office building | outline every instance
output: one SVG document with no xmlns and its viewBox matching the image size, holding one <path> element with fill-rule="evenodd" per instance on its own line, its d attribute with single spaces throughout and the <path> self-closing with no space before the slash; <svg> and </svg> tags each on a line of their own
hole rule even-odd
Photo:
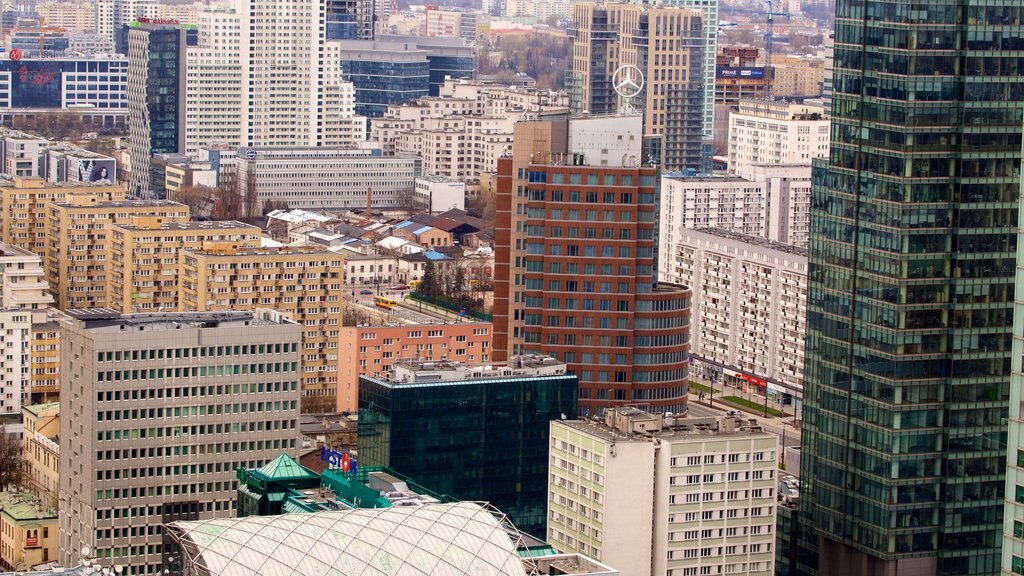
<svg viewBox="0 0 1024 576">
<path fill-rule="evenodd" d="M 560 420 L 551 422 L 548 541 L 559 552 L 578 552 L 607 564 L 620 566 L 623 576 L 651 576 L 661 574 L 733 574 L 768 576 L 773 574 L 776 475 L 778 438 L 750 420 L 734 417 L 696 419 L 646 413 L 634 408 L 609 409 L 604 420 Z"/>
<path fill-rule="evenodd" d="M 374 209 L 392 208 L 400 205 L 413 193 L 414 179 L 421 174 L 421 160 L 411 157 L 384 157 L 368 149 L 330 148 L 293 148 L 289 149 L 244 149 L 239 151 L 238 166 L 238 180 L 242 186 L 245 205 L 254 208 L 253 215 L 268 201 L 282 202 L 290 208 L 313 210 L 349 208 L 366 208 L 370 201 Z"/>
<path fill-rule="evenodd" d="M 768 91 L 772 83 L 771 74 L 766 74 L 764 66 L 758 66 L 760 49 L 756 48 L 734 47 L 723 47 L 716 56 L 715 89 L 715 105 L 737 106 L 741 100 L 754 99 L 763 99 Z"/>
<path fill-rule="evenodd" d="M 117 161 L 112 157 L 85 149 L 76 145 L 62 142 L 49 144 L 41 153 L 42 166 L 40 174 L 49 182 L 96 182 L 105 181 L 111 183 L 117 183 Z"/>
<path fill-rule="evenodd" d="M 171 311 L 178 310 L 179 270 L 179 251 L 184 249 L 211 248 L 255 248 L 260 246 L 261 234 L 258 227 L 234 221 L 166 222 L 156 216 L 133 217 L 130 224 L 110 224 L 110 247 L 108 259 L 108 308 L 125 313 Z"/>
<path fill-rule="evenodd" d="M 20 26 L 7 33 L 4 44 L 8 51 L 17 50 L 25 57 L 44 57 L 56 54 L 62 54 L 69 48 L 69 41 L 62 31 L 53 31 L 42 28 Z"/>
<path fill-rule="evenodd" d="M 326 0 L 326 23 L 325 34 L 327 40 L 373 40 L 375 32 L 375 6 L 373 0 Z"/>
<path fill-rule="evenodd" d="M 717 228 L 700 228 L 681 230 L 678 244 L 671 254 L 671 270 L 668 281 L 691 286 L 694 292 L 692 308 L 696 320 L 691 339 L 691 357 L 727 371 L 723 374 L 725 383 L 743 388 L 753 385 L 758 393 L 767 397 L 773 406 L 797 406 L 803 394 L 804 352 L 807 287 L 807 250 Z"/>
<path fill-rule="evenodd" d="M 65 423 L 60 439 L 60 563 L 72 566 L 84 546 L 89 546 L 95 557 L 138 574 L 158 573 L 170 564 L 171 555 L 159 526 L 177 520 L 200 520 L 235 516 L 236 469 L 262 466 L 283 452 L 295 454 L 299 419 L 300 327 L 272 311 L 122 315 L 105 309 L 72 311 L 70 320 L 61 326 L 63 343 L 61 413 Z"/>
<path fill-rule="evenodd" d="M 414 479 L 434 491 L 464 500 L 487 501 L 507 513 L 518 528 L 529 534 L 544 534 L 546 510 L 548 422 L 562 417 L 574 419 L 577 411 L 577 377 L 566 372 L 566 366 L 549 357 L 514 357 L 506 364 L 476 365 L 408 360 L 394 363 L 387 377 L 360 376 L 359 384 L 359 466 L 385 466 Z"/>
<path fill-rule="evenodd" d="M 471 365 L 491 362 L 491 342 L 493 327 L 489 322 L 461 322 L 452 324 L 395 326 L 378 325 L 341 328 L 338 347 L 338 370 L 339 382 L 336 408 L 338 412 L 355 412 L 358 408 L 358 396 L 359 378 L 364 375 L 384 379 L 396 361 L 412 359 L 437 362 L 443 360 Z"/>
<path fill-rule="evenodd" d="M 580 407 L 583 414 L 595 414 L 610 406 L 642 403 L 657 411 L 686 412 L 690 292 L 688 288 L 657 283 L 656 224 L 658 168 L 637 164 L 642 151 L 641 118 L 637 116 L 517 123 L 512 157 L 500 160 L 497 178 L 494 317 L 495 359 L 535 352 L 556 356 L 580 377 Z"/>
<path fill-rule="evenodd" d="M 165 200 L 103 200 L 94 194 L 76 194 L 62 200 L 47 204 L 48 217 L 46 234 L 47 246 L 45 260 L 46 278 L 56 298 L 56 306 L 61 309 L 82 308 L 103 308 L 112 305 L 108 300 L 110 265 L 109 257 L 112 225 L 129 225 L 137 217 L 152 217 L 168 223 L 189 221 L 191 211 L 185 205 Z"/>
<path fill-rule="evenodd" d="M 81 30 L 69 30 L 64 34 L 68 42 L 67 53 L 79 55 L 89 55 L 112 54 L 116 54 L 115 44 L 111 39 L 95 32 L 93 27 L 93 31 Z"/>
<path fill-rule="evenodd" d="M 15 491 L 0 492 L 0 563 L 6 568 L 16 570 L 28 570 L 36 566 L 56 560 L 59 542 L 57 510 L 35 496 Z"/>
<path fill-rule="evenodd" d="M 820 574 L 999 574 L 1001 543 L 1004 556 L 1024 557 L 1024 539 L 1010 534 L 1011 519 L 1024 520 L 1024 511 L 1003 488 L 1021 483 L 1015 445 L 1008 459 L 1002 445 L 1011 400 L 1010 368 L 1021 356 L 1011 352 L 1020 183 L 1021 106 L 1024 78 L 1010 68 L 1024 53 L 1013 39 L 1024 35 L 1016 10 L 993 9 L 973 0 L 956 8 L 933 3 L 904 17 L 885 12 L 864 38 L 837 34 L 830 157 L 815 161 L 811 203 L 807 337 L 800 518 L 816 540 Z M 887 11 L 885 3 L 837 1 L 836 30 L 863 25 L 865 15 Z M 883 69 L 892 71 L 891 82 L 859 84 L 875 67 L 859 55 L 887 51 Z M 886 45 L 910 25 L 918 40 Z M 1003 506 L 1009 508 L 1003 537 Z"/>
<path fill-rule="evenodd" d="M 93 56 L 68 56 L 53 58 L 25 58 L 19 61 L 7 59 L 0 61 L 0 101 L 4 108 L 27 110 L 49 110 L 90 108 L 105 111 L 128 111 L 127 91 L 128 61 L 123 55 L 100 54 Z M 107 79 L 103 83 L 95 80 L 101 75 Z"/>
<path fill-rule="evenodd" d="M 79 182 L 49 183 L 40 178 L 15 177 L 11 180 L 0 178 L 0 207 L 2 211 L 0 218 L 0 241 L 9 246 L 15 246 L 29 250 L 41 256 L 46 255 L 48 216 L 46 203 L 63 200 L 68 196 L 78 193 L 89 193 L 106 200 L 124 199 L 125 193 L 123 187 L 111 185 L 104 181 L 84 183 Z"/>
<path fill-rule="evenodd" d="M 429 68 L 429 96 L 439 96 L 447 80 L 474 79 L 476 70 L 474 49 L 471 43 L 464 38 L 439 36 L 412 36 L 389 34 L 382 34 L 377 36 L 378 40 L 388 42 L 410 43 L 415 45 L 416 49 L 425 51 Z"/>
<path fill-rule="evenodd" d="M 344 79 L 353 84 L 355 92 L 355 114 L 371 118 L 383 116 L 389 105 L 409 102 L 428 95 L 429 89 L 429 65 L 425 51 L 417 49 L 414 44 L 371 41 L 352 40 L 335 42 L 340 50 L 341 67 Z"/>
<path fill-rule="evenodd" d="M 605 4 L 580 3 L 574 6 L 573 21 L 569 33 L 573 41 L 573 58 L 568 90 L 575 94 L 573 106 L 575 112 L 587 111 L 596 115 L 620 113 L 628 105 L 644 114 L 644 135 L 663 135 L 663 152 L 656 160 L 668 171 L 690 169 L 706 172 L 704 159 L 710 160 L 710 147 L 704 148 L 704 132 L 713 133 L 713 114 L 707 110 L 705 79 L 705 47 L 707 43 L 704 27 L 704 13 L 702 9 L 615 3 Z M 628 79 L 641 88 L 634 97 L 626 98 L 614 86 Z M 613 77 L 624 66 L 636 67 L 643 74 L 642 78 Z"/>
<path fill-rule="evenodd" d="M 827 157 L 829 152 L 829 132 L 830 120 L 825 116 L 823 107 L 811 103 L 797 104 L 782 102 L 769 102 L 761 100 L 744 100 L 739 103 L 738 109 L 729 115 L 729 135 L 728 162 L 730 173 L 736 173 L 745 170 L 747 166 L 757 164 L 810 164 L 813 159 Z"/>
<path fill-rule="evenodd" d="M 59 402 L 23 406 L 23 432 L 22 439 L 23 445 L 22 458 L 25 487 L 46 506 L 56 509 L 58 501 L 59 487 L 59 447 L 60 417 Z"/>
<path fill-rule="evenodd" d="M 39 136 L 18 131 L 9 131 L 4 133 L 0 145 L 3 151 L 2 158 L 2 172 L 7 175 L 21 177 L 37 177 L 42 175 L 41 157 L 49 143 L 48 140 Z"/>
<path fill-rule="evenodd" d="M 333 403 L 338 384 L 338 336 L 342 323 L 342 305 L 344 265 L 342 256 L 334 252 L 313 248 L 247 248 L 226 247 L 207 249 L 182 249 L 179 256 L 178 283 L 178 310 L 208 312 L 216 311 L 249 310 L 259 307 L 274 309 L 302 326 L 301 387 L 303 396 L 329 397 Z"/>
<path fill-rule="evenodd" d="M 129 105 L 131 157 L 132 166 L 129 190 L 134 197 L 143 199 L 160 198 L 162 187 L 154 186 L 150 172 L 150 159 L 154 154 L 169 153 L 183 153 L 185 149 L 185 113 L 187 44 L 196 44 L 196 30 L 187 30 L 176 24 L 140 24 L 127 30 L 128 80 L 127 92 Z"/>
<path fill-rule="evenodd" d="M 416 177 L 414 187 L 417 204 L 430 213 L 443 212 L 452 209 L 464 210 L 465 206 L 466 194 L 466 186 L 464 182 L 444 176 L 431 175 L 431 176 Z"/>
<path fill-rule="evenodd" d="M 428 6 L 423 15 L 423 24 L 421 30 L 421 35 L 432 37 L 454 37 L 474 42 L 479 35 L 480 26 L 486 22 L 486 16 L 475 10 L 449 7 Z"/>
</svg>

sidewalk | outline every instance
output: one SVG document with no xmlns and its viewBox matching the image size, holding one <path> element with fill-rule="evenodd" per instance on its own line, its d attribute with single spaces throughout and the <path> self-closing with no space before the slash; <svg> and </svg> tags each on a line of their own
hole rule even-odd
<svg viewBox="0 0 1024 576">
<path fill-rule="evenodd" d="M 785 415 L 781 416 L 765 415 L 765 411 L 724 400 L 723 397 L 732 396 L 748 399 L 764 406 L 767 402 L 765 397 L 752 393 L 745 393 L 738 389 L 719 383 L 713 386 L 705 380 L 691 376 L 689 381 L 713 388 L 715 392 L 713 399 L 715 406 L 711 405 L 712 396 L 705 392 L 703 400 L 699 399 L 701 391 L 695 389 L 691 387 L 690 391 L 689 402 L 702 406 L 723 410 L 735 409 L 752 416 L 756 416 L 761 421 L 776 421 L 780 423 L 784 422 L 795 427 L 799 426 L 795 415 L 785 410 L 768 405 L 770 409 L 782 411 Z"/>
</svg>

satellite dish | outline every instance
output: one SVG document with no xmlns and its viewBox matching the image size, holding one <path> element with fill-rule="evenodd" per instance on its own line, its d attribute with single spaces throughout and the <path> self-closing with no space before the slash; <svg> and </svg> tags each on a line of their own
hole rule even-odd
<svg viewBox="0 0 1024 576">
<path fill-rule="evenodd" d="M 91 552 L 91 548 L 87 545 L 83 546 L 81 550 L 81 554 L 83 558 L 87 558 L 89 557 Z"/>
</svg>

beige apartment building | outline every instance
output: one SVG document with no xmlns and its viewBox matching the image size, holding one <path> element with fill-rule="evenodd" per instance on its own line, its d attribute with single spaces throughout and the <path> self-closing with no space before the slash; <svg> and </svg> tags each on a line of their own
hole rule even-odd
<svg viewBox="0 0 1024 576">
<path fill-rule="evenodd" d="M 60 313 L 51 308 L 47 312 L 45 318 L 34 319 L 31 328 L 30 376 L 31 398 L 33 402 L 56 402 L 59 397 L 59 376 L 60 354 L 59 325 L 57 318 Z"/>
<path fill-rule="evenodd" d="M 358 382 L 361 375 L 383 378 L 397 359 L 418 359 L 426 361 L 446 360 L 468 364 L 483 364 L 491 361 L 492 324 L 488 322 L 465 322 L 467 323 L 393 326 L 366 326 L 341 328 L 338 349 L 338 370 L 337 411 L 342 412 L 356 412 L 358 408 Z"/>
<path fill-rule="evenodd" d="M 71 182 L 53 183 L 34 177 L 15 177 L 12 179 L 0 178 L 0 238 L 5 244 L 25 248 L 45 258 L 47 247 L 47 238 L 48 216 L 46 204 L 50 202 L 62 202 L 70 195 L 78 193 L 87 193 L 95 195 L 104 200 L 122 200 L 125 196 L 124 187 L 107 183 Z"/>
<path fill-rule="evenodd" d="M 85 545 L 104 566 L 123 565 L 127 574 L 157 574 L 171 564 L 174 550 L 167 549 L 158 526 L 181 519 L 235 518 L 238 468 L 258 468 L 284 453 L 297 457 L 301 328 L 274 311 L 131 314 L 94 309 L 71 312 L 61 328 L 67 352 L 62 359 L 62 380 L 60 452 L 60 564 L 75 566 Z"/>
<path fill-rule="evenodd" d="M 261 244 L 260 228 L 235 221 L 179 222 L 166 222 L 156 216 L 133 217 L 130 224 L 111 224 L 111 238 L 108 307 L 121 312 L 168 312 L 178 310 L 178 252 L 183 249 L 257 248 Z"/>
<path fill-rule="evenodd" d="M 316 396 L 329 398 L 332 406 L 338 383 L 338 336 L 342 323 L 342 313 L 344 265 L 343 257 L 337 253 L 313 248 L 227 248 L 206 250 L 182 249 L 179 259 L 179 310 L 184 311 L 214 311 L 251 310 L 259 307 L 275 309 L 302 326 L 301 379 L 303 397 Z"/>
<path fill-rule="evenodd" d="M 190 210 L 186 205 L 164 200 L 105 200 L 94 194 L 74 194 L 63 200 L 48 205 L 47 249 L 44 260 L 48 282 L 56 298 L 56 306 L 62 309 L 107 307 L 110 236 L 111 226 L 117 224 L 130 224 L 135 217 L 154 217 L 163 222 L 189 222 Z"/>
<path fill-rule="evenodd" d="M 56 508 L 59 490 L 58 480 L 60 417 L 60 406 L 58 402 L 34 405 L 23 407 L 23 447 L 22 458 L 24 469 L 26 488 L 48 506 Z"/>
</svg>

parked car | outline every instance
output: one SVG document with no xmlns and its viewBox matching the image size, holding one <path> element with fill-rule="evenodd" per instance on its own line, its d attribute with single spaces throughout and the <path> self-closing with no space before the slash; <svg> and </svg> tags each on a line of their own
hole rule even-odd
<svg viewBox="0 0 1024 576">
<path fill-rule="evenodd" d="M 410 288 L 406 284 L 402 284 L 397 284 L 390 287 L 391 290 L 406 290 Z"/>
<path fill-rule="evenodd" d="M 369 295 L 373 294 L 373 291 L 368 289 L 363 289 L 359 291 L 359 294 L 364 295 Z"/>
</svg>

